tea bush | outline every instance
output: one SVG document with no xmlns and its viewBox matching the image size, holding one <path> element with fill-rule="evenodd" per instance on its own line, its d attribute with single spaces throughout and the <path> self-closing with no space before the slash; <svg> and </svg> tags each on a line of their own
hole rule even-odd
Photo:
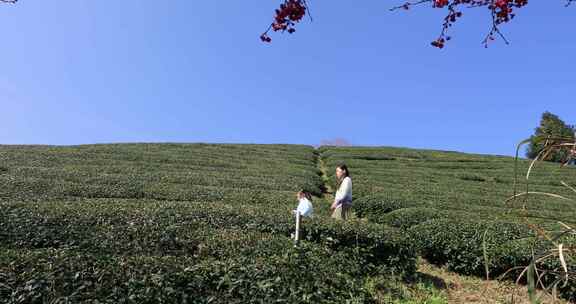
<svg viewBox="0 0 576 304">
<path fill-rule="evenodd" d="M 288 145 L 139 144 L 120 144 L 65 147 L 33 146 L 0 146 L 0 303 L 267 303 L 274 302 L 297 303 L 370 303 L 375 301 L 375 290 L 364 287 L 373 275 L 391 280 L 416 272 L 416 252 L 405 232 L 377 224 L 357 222 L 337 223 L 321 216 L 304 220 L 301 245 L 295 249 L 289 236 L 294 232 L 294 219 L 291 211 L 297 203 L 294 193 L 302 188 L 320 196 L 323 184 L 317 164 L 318 153 L 312 147 Z M 324 206 L 315 203 L 316 209 L 320 215 Z"/>
</svg>

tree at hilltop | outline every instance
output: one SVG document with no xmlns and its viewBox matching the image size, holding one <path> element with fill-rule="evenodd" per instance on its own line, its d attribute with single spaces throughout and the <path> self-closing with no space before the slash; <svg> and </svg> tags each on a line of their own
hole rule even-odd
<svg viewBox="0 0 576 304">
<path fill-rule="evenodd" d="M 576 127 L 572 125 L 568 125 L 556 115 L 547 111 L 542 114 L 539 127 L 535 128 L 535 134 L 531 137 L 531 141 L 527 149 L 526 156 L 531 159 L 535 159 L 545 146 L 556 141 L 575 141 L 575 135 Z M 565 162 L 568 158 L 573 149 L 556 149 L 548 155 L 545 160 L 556 162 Z"/>
</svg>

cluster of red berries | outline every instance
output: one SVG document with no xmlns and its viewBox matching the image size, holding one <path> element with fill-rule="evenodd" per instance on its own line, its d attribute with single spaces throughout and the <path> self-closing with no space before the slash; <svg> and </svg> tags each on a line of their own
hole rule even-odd
<svg viewBox="0 0 576 304">
<path fill-rule="evenodd" d="M 469 7 L 486 7 L 493 12 L 494 24 L 493 28 L 485 41 L 485 45 L 488 40 L 494 40 L 494 34 L 497 33 L 501 35 L 497 27 L 499 25 L 510 21 L 516 15 L 512 12 L 514 8 L 520 8 L 528 4 L 528 0 L 429 0 L 435 8 L 443 8 L 447 6 L 449 13 L 444 19 L 443 29 L 439 38 L 431 42 L 432 47 L 444 48 L 445 42 L 450 39 L 445 34 L 457 19 L 462 16 L 462 13 L 457 10 L 457 7 L 461 5 L 465 5 Z M 414 3 L 407 3 L 402 6 L 404 8 L 414 4 L 423 3 L 421 2 L 416 2 Z"/>
<path fill-rule="evenodd" d="M 431 45 L 438 48 L 443 48 L 446 40 L 445 38 L 438 38 L 438 39 L 431 42 Z M 447 40 L 449 40 L 448 38 Z"/>
<path fill-rule="evenodd" d="M 489 8 L 494 11 L 496 19 L 495 22 L 498 24 L 504 23 L 510 21 L 514 16 L 513 11 L 513 7 L 519 8 L 527 5 L 528 1 L 526 0 L 496 0 L 493 5 L 490 5 Z"/>
<path fill-rule="evenodd" d="M 286 31 L 291 34 L 296 31 L 294 27 L 296 22 L 300 22 L 306 13 L 306 4 L 304 0 L 285 0 L 275 12 L 274 22 L 270 26 L 267 31 L 260 36 L 260 39 L 264 42 L 271 42 L 271 38 L 268 36 L 268 32 L 271 28 L 274 31 Z"/>
<path fill-rule="evenodd" d="M 440 49 L 444 47 L 446 41 L 451 40 L 450 36 L 447 36 L 446 34 L 448 30 L 456 20 L 462 16 L 462 12 L 458 11 L 454 10 L 456 9 L 451 8 L 448 15 L 444 18 L 443 29 L 441 34 L 439 38 L 431 42 L 431 45 Z"/>
<path fill-rule="evenodd" d="M 402 5 L 391 8 L 390 10 L 403 9 L 407 10 L 412 6 L 431 2 L 434 8 L 443 8 L 447 7 L 448 14 L 444 19 L 443 28 L 439 38 L 430 43 L 433 47 L 443 48 L 450 37 L 446 35 L 449 29 L 463 14 L 458 10 L 462 7 L 472 8 L 475 7 L 486 7 L 491 11 L 493 18 L 492 28 L 484 41 L 485 47 L 489 41 L 494 40 L 494 35 L 498 33 L 507 44 L 509 43 L 499 29 L 499 25 L 509 22 L 515 17 L 514 10 L 523 7 L 528 4 L 528 0 L 409 0 Z M 300 21 L 307 13 L 307 5 L 306 0 L 285 0 L 276 11 L 273 23 L 269 27 L 259 38 L 265 42 L 271 42 L 271 38 L 268 36 L 269 30 L 295 33 L 295 24 Z M 566 7 L 576 1 L 576 0 L 566 0 Z M 0 0 L 1 1 L 19 1 L 17 0 Z"/>
<path fill-rule="evenodd" d="M 433 7 L 440 8 L 444 7 L 444 6 L 448 5 L 449 1 L 450 0 L 434 0 L 433 3 Z"/>
</svg>

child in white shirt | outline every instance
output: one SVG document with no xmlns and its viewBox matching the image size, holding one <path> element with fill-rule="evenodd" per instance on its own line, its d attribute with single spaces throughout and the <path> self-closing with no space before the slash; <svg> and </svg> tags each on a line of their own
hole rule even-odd
<svg viewBox="0 0 576 304">
<path fill-rule="evenodd" d="M 297 198 L 299 202 L 299 203 L 296 209 L 291 212 L 295 213 L 298 212 L 302 215 L 300 216 L 308 217 L 312 217 L 313 212 L 313 208 L 311 200 L 311 194 L 306 191 L 302 190 L 297 193 Z"/>
</svg>

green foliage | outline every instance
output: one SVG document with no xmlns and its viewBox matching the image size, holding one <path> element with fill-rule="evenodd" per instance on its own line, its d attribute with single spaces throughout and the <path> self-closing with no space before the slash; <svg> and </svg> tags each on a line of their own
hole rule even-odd
<svg viewBox="0 0 576 304">
<path fill-rule="evenodd" d="M 485 262 L 483 252 L 483 245 L 484 239 L 488 258 L 491 262 L 489 269 L 492 274 L 500 274 L 516 264 L 502 266 L 500 253 L 506 252 L 500 248 L 508 242 L 529 237 L 531 232 L 526 226 L 514 223 L 475 221 L 464 219 L 450 218 L 452 219 L 440 219 L 428 221 L 410 228 L 410 233 L 420 251 L 430 262 L 443 265 L 447 265 L 449 269 L 462 274 L 472 274 L 480 276 L 485 275 Z M 483 238 L 486 231 L 486 239 Z"/>
<path fill-rule="evenodd" d="M 432 208 L 405 208 L 393 211 L 385 215 L 381 218 L 382 222 L 390 226 L 399 228 L 403 229 L 407 229 L 411 227 L 430 220 L 445 218 L 456 216 L 456 213 L 451 214 L 448 212 L 442 211 Z"/>
<path fill-rule="evenodd" d="M 67 147 L 25 146 L 0 146 L 0 211 L 0 303 L 58 303 L 63 302 L 114 303 L 372 303 L 378 296 L 364 287 L 370 276 L 401 277 L 415 273 L 416 253 L 405 232 L 375 224 L 355 222 L 337 223 L 328 218 L 305 219 L 302 232 L 303 240 L 298 248 L 293 248 L 294 219 L 290 211 L 297 205 L 295 192 L 303 188 L 319 196 L 323 184 L 316 165 L 317 154 L 311 147 L 279 145 L 122 144 Z M 320 199 L 314 208 L 321 211 Z"/>
<path fill-rule="evenodd" d="M 541 152 L 544 147 L 546 137 L 550 136 L 552 138 L 569 138 L 574 139 L 576 128 L 572 125 L 568 125 L 556 115 L 549 112 L 544 112 L 541 117 L 540 124 L 535 130 L 535 134 L 531 137 L 532 141 L 531 141 L 526 153 L 527 158 L 534 159 Z M 568 155 L 568 150 L 559 150 L 552 152 L 546 160 L 554 162 L 561 162 L 565 161 Z"/>
<path fill-rule="evenodd" d="M 521 275 L 523 270 L 532 263 L 532 253 L 537 252 L 544 252 L 548 255 L 550 247 L 555 247 L 545 240 L 535 238 L 529 229 L 521 224 L 496 222 L 462 220 L 452 219 L 434 220 L 412 227 L 409 231 L 423 256 L 433 263 L 446 266 L 453 271 L 463 274 L 481 276 L 485 277 L 487 268 L 492 279 L 503 276 L 515 280 Z M 561 269 L 559 259 L 555 256 L 536 263 L 541 282 L 545 286 L 552 286 L 558 278 L 557 271 Z M 572 279 L 564 287 L 563 282 L 558 285 L 558 293 L 563 297 L 572 301 L 576 300 L 576 284 Z M 569 260 L 569 272 L 573 273 L 576 269 L 573 258 Z M 575 240 L 565 238 L 558 241 L 566 244 L 576 244 Z M 484 245 L 486 249 L 486 259 L 484 259 L 483 253 Z M 526 283 L 526 275 L 521 282 Z"/>
<path fill-rule="evenodd" d="M 532 196 L 505 202 L 513 193 L 515 161 L 510 157 L 465 154 L 456 152 L 385 147 L 325 147 L 322 155 L 326 164 L 332 166 L 339 162 L 347 163 L 353 175 L 354 202 L 353 207 L 356 215 L 370 221 L 407 229 L 421 254 L 437 264 L 443 264 L 457 272 L 485 277 L 487 264 L 491 279 L 507 272 L 507 278 L 515 279 L 522 271 L 522 266 L 528 266 L 533 252 L 549 252 L 553 245 L 540 239 L 536 240 L 531 233 L 531 229 L 524 225 L 524 219 L 553 231 L 558 229 L 558 220 L 574 226 L 576 215 L 573 202 L 556 198 Z M 558 182 L 565 181 L 572 185 L 576 171 L 570 167 L 562 168 L 552 163 L 537 163 L 538 169 L 531 172 L 529 191 L 553 193 L 572 198 L 574 193 Z M 559 260 L 554 257 L 538 263 L 537 268 L 548 273 L 539 273 L 548 286 L 558 278 Z M 558 292 L 567 299 L 576 300 L 575 287 L 570 283 Z M 525 172 L 530 164 L 529 160 L 518 160 L 518 170 Z M 363 157 L 368 155 L 380 155 L 382 159 Z M 566 241 L 565 246 L 573 243 Z M 576 261 L 567 263 L 574 265 Z"/>
<path fill-rule="evenodd" d="M 0 293 L 8 303 L 26 303 L 59 301 L 84 302 L 98 301 L 109 303 L 269 303 L 280 299 L 289 303 L 341 303 L 355 299 L 359 303 L 369 303 L 372 297 L 362 289 L 362 275 L 354 256 L 336 252 L 328 252 L 317 246 L 304 244 L 298 249 L 293 248 L 288 239 L 276 238 L 251 250 L 250 254 L 237 254 L 227 259 L 200 259 L 189 256 L 115 256 L 87 254 L 80 256 L 73 251 L 62 249 L 49 249 L 23 253 L 16 251 L 5 251 L 0 254 L 0 263 L 10 261 L 10 265 L 2 274 L 0 282 L 4 288 Z"/>
<path fill-rule="evenodd" d="M 254 193 L 288 192 L 292 193 L 304 188 L 316 195 L 320 195 L 322 182 L 316 167 L 314 151 L 311 147 L 300 146 L 268 145 L 148 144 L 122 144 L 118 145 L 91 145 L 71 147 L 13 146 L 0 146 L 0 159 L 6 170 L 4 174 L 0 174 L 0 200 L 33 200 L 87 198 L 122 198 L 190 201 L 227 201 L 236 199 L 237 192 Z"/>
<path fill-rule="evenodd" d="M 387 223 L 383 218 L 387 213 L 400 209 L 420 206 L 422 203 L 411 202 L 393 195 L 372 195 L 370 196 L 365 196 L 354 200 L 354 211 L 358 217 L 365 217 L 374 222 L 381 223 Z"/>
<path fill-rule="evenodd" d="M 268 303 L 276 300 L 291 303 L 368 303 L 385 299 L 410 302 L 410 293 L 393 278 L 415 274 L 416 248 L 432 261 L 464 274 L 485 275 L 484 244 L 491 278 L 514 266 L 528 265 L 534 244 L 541 246 L 517 220 L 522 215 L 535 222 L 552 226 L 559 220 L 571 223 L 576 215 L 571 202 L 554 199 L 529 198 L 504 204 L 513 184 L 513 162 L 511 158 L 426 150 L 391 148 L 324 147 L 315 152 L 311 147 L 281 145 L 128 144 L 67 147 L 26 146 L 0 146 L 0 298 L 9 303 L 72 301 L 111 303 Z M 334 168 L 339 161 L 347 163 L 352 173 L 354 193 L 353 210 L 361 220 L 341 223 L 321 216 L 327 208 L 321 199 L 314 200 L 317 217 L 304 220 L 301 248 L 295 250 L 289 237 L 294 230 L 294 220 L 290 212 L 296 205 L 295 192 L 303 188 L 319 196 L 324 185 L 316 164 L 319 157 L 328 167 L 328 180 L 334 182 Z M 567 190 L 557 181 L 573 179 L 573 171 L 560 171 L 552 164 L 542 164 L 543 170 L 533 172 L 531 190 L 564 194 Z M 570 284 L 560 290 L 565 297 L 574 299 L 574 287 Z M 537 266 L 541 269 L 557 269 L 553 260 Z M 521 168 L 528 167 L 528 162 L 520 161 Z"/>
<path fill-rule="evenodd" d="M 514 159 L 510 157 L 491 156 L 427 150 L 381 147 L 333 147 L 325 150 L 322 157 L 329 168 L 340 161 L 347 163 L 352 173 L 354 205 L 354 211 L 358 216 L 381 222 L 381 217 L 387 213 L 397 209 L 419 207 L 432 208 L 443 211 L 456 211 L 471 214 L 476 219 L 491 220 L 516 221 L 522 216 L 528 216 L 530 220 L 537 223 L 562 221 L 573 222 L 576 217 L 572 202 L 554 198 L 528 197 L 506 203 L 503 202 L 513 194 L 514 174 Z M 533 170 L 531 176 L 530 191 L 555 193 L 568 197 L 574 193 L 559 183 L 560 179 L 568 182 L 574 179 L 574 168 L 563 168 L 547 162 L 537 164 L 539 170 Z M 379 161 L 358 159 L 356 155 L 365 154 L 384 154 L 397 159 Z M 519 170 L 526 170 L 531 162 L 525 160 L 519 160 Z M 348 153 L 354 157 L 347 158 Z"/>
<path fill-rule="evenodd" d="M 7 277 L 6 282 L 0 283 L 9 286 L 10 297 L 28 299 L 39 297 L 47 301 L 63 297 L 80 300 L 92 297 L 114 301 L 135 297 L 134 302 L 176 301 L 207 302 L 212 298 L 220 301 L 268 303 L 272 299 L 282 299 L 290 303 L 326 301 L 336 303 L 356 299 L 362 304 L 372 297 L 361 288 L 366 275 L 404 275 L 415 273 L 416 254 L 405 234 L 396 230 L 366 223 L 335 223 L 327 219 L 316 219 L 305 222 L 301 247 L 295 251 L 288 236 L 293 230 L 292 219 L 288 213 L 262 210 L 253 205 L 236 206 L 223 203 L 198 203 L 110 200 L 86 200 L 77 202 L 3 203 L 1 208 L 7 211 L 0 219 L 5 228 L 0 239 L 4 251 L 19 256 L 0 258 L 0 278 Z M 79 290 L 83 283 L 71 279 L 79 273 L 91 283 Z M 31 290 L 30 281 L 42 282 Z M 63 261 L 55 259 L 60 254 L 66 257 Z M 52 269 L 44 268 L 46 262 L 53 265 Z M 187 294 L 195 298 L 183 298 Z"/>
<path fill-rule="evenodd" d="M 458 177 L 463 180 L 466 181 L 470 181 L 485 182 L 486 180 L 487 179 L 477 174 L 460 174 Z"/>
</svg>

